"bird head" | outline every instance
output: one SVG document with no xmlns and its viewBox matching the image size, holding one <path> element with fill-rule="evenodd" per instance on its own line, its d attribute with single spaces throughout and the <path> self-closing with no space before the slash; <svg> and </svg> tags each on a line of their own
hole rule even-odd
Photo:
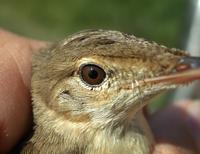
<svg viewBox="0 0 200 154">
<path fill-rule="evenodd" d="M 93 127 L 102 128 L 109 126 L 114 126 L 126 124 L 133 119 L 135 114 L 145 106 L 150 98 L 164 91 L 176 88 L 177 86 L 186 84 L 189 82 L 200 78 L 200 71 L 187 71 L 200 66 L 198 58 L 191 58 L 183 51 L 174 48 L 170 49 L 164 46 L 138 38 L 134 36 L 115 31 L 99 30 L 90 30 L 77 33 L 60 42 L 53 45 L 47 49 L 43 50 L 34 56 L 33 61 L 32 91 L 33 97 L 34 115 L 40 117 L 45 116 L 49 117 L 53 114 L 62 119 L 62 123 L 69 121 L 73 123 L 90 123 Z M 41 119 L 36 118 L 36 124 Z"/>
</svg>

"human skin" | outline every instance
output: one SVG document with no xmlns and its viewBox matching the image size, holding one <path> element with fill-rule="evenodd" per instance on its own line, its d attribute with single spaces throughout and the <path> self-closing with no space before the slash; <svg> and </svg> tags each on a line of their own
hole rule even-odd
<svg viewBox="0 0 200 154">
<path fill-rule="evenodd" d="M 30 90 L 31 68 L 31 57 L 32 53 L 40 48 L 45 45 L 45 43 L 28 39 L 14 35 L 1 29 L 0 32 L 0 66 L 1 64 L 0 71 L 0 154 L 11 149 L 27 131 L 30 127 L 32 122 L 31 106 L 30 95 Z"/>
<path fill-rule="evenodd" d="M 11 150 L 30 129 L 32 122 L 31 102 L 30 91 L 31 69 L 31 58 L 33 53 L 38 51 L 41 48 L 46 46 L 47 42 L 37 41 L 16 35 L 1 29 L 0 30 L 0 65 L 1 63 L 0 72 L 0 153 L 5 153 Z M 154 149 L 154 153 L 171 154 L 178 154 L 183 152 L 181 151 L 192 151 L 196 153 L 200 152 L 200 149 L 197 148 L 200 147 L 200 102 L 184 101 L 182 102 L 173 104 L 163 110 L 158 112 L 153 115 L 147 117 L 156 139 L 156 144 Z"/>
</svg>

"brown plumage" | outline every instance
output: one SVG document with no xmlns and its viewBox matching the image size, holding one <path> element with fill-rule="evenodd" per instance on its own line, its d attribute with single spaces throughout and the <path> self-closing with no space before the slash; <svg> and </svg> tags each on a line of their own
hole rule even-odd
<svg viewBox="0 0 200 154">
<path fill-rule="evenodd" d="M 188 56 L 184 51 L 169 48 L 159 45 L 154 42 L 149 42 L 134 36 L 115 31 L 96 30 L 77 33 L 60 42 L 54 44 L 47 49 L 43 50 L 33 57 L 32 91 L 34 122 L 34 132 L 32 137 L 26 144 L 21 153 L 26 153 L 85 154 L 120 154 L 124 153 L 129 154 L 146 154 L 150 152 L 154 142 L 151 131 L 142 113 L 142 107 L 147 104 L 148 100 L 160 92 L 175 88 L 179 85 L 199 78 L 199 72 L 182 73 L 176 78 L 176 66 L 180 65 L 181 59 Z M 180 76 L 184 78 L 179 83 L 178 80 Z"/>
</svg>

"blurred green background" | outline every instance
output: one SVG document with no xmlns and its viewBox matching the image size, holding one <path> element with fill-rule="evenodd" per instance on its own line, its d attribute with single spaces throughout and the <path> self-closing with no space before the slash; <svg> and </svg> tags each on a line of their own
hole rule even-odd
<svg viewBox="0 0 200 154">
<path fill-rule="evenodd" d="M 97 1 L 93 0 L 72 0 L 74 1 L 65 0 L 0 0 L 0 26 L 6 29 L 14 32 L 20 34 L 37 39 L 48 40 L 59 40 L 70 34 L 80 30 L 98 28 L 118 30 L 125 32 L 134 34 L 139 37 L 143 37 L 149 40 L 153 40 L 159 43 L 172 47 L 180 47 L 181 42 L 186 33 L 187 26 L 186 22 L 188 11 L 188 0 L 167 0 L 163 1 L 159 0 L 100 0 Z M 160 102 L 163 102 L 164 97 L 159 97 Z M 155 106 L 159 107 L 159 103 Z"/>
<path fill-rule="evenodd" d="M 187 9 L 187 0 L 168 0 L 166 1 L 156 0 L 101 0 L 97 1 L 93 0 L 72 0 L 74 1 L 65 0 L 0 0 L 0 26 L 12 31 L 28 36 L 39 39 L 52 40 L 60 39 L 71 33 L 85 29 L 98 28 L 113 29 L 135 34 L 136 36 L 143 37 L 171 46 L 177 46 L 184 31 L 185 16 Z"/>
</svg>

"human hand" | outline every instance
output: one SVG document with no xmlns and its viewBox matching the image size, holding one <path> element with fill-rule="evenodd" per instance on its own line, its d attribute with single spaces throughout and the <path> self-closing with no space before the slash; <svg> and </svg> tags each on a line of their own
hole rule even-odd
<svg viewBox="0 0 200 154">
<path fill-rule="evenodd" d="M 47 43 L 31 40 L 26 38 L 20 37 L 10 33 L 0 30 L 0 52 L 2 53 L 0 56 L 0 62 L 1 66 L 0 69 L 0 153 L 4 153 L 12 149 L 20 140 L 26 133 L 30 129 L 32 121 L 30 92 L 31 66 L 31 56 L 33 52 L 44 46 Z M 154 153 L 171 154 L 178 154 L 184 151 L 189 152 L 190 150 L 197 153 L 197 149 L 200 151 L 197 147 L 200 147 L 200 111 L 197 111 L 196 117 L 191 109 L 194 104 L 188 101 L 188 102 L 176 104 L 169 107 L 157 113 L 149 118 L 150 124 L 152 128 L 156 138 L 157 144 L 156 142 Z M 195 103 L 196 107 L 194 108 L 200 110 L 200 103 Z"/>
<path fill-rule="evenodd" d="M 174 104 L 170 105 L 164 109 L 159 111 L 150 117 L 149 118 L 150 125 L 152 129 L 154 136 L 156 140 L 156 145 L 153 154 L 199 154 L 200 152 L 200 101 L 196 101 L 187 100 L 183 101 L 177 102 Z"/>
<path fill-rule="evenodd" d="M 32 53 L 45 45 L 46 43 L 20 37 L 0 29 L 0 66 L 1 64 L 0 71 L 0 153 L 6 152 L 13 148 L 30 128 L 32 121 L 31 105 L 30 92 L 31 66 L 31 59 Z"/>
</svg>

